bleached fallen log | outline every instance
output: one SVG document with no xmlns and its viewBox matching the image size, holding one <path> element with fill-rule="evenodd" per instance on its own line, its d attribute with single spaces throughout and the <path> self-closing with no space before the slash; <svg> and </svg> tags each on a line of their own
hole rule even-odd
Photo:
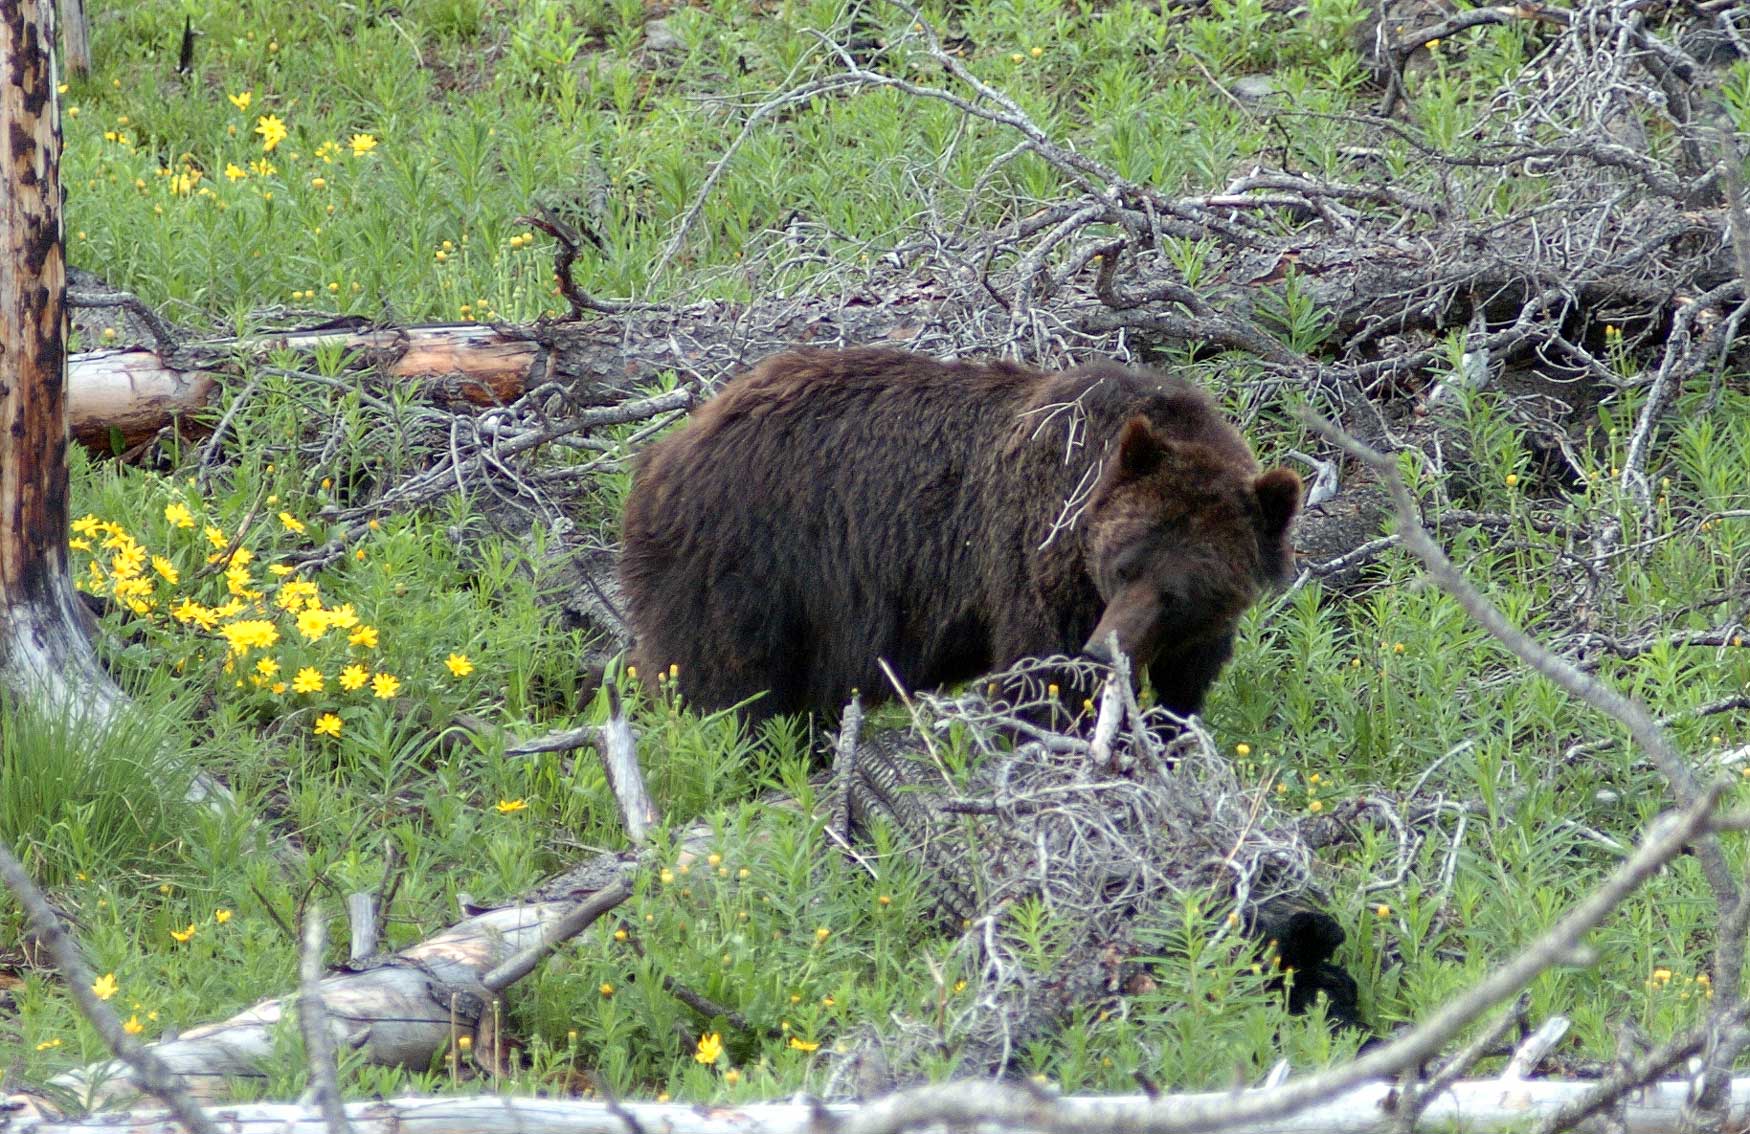
<svg viewBox="0 0 1750 1134">
<path fill-rule="evenodd" d="M 424 1067 L 453 1033 L 471 1034 L 490 995 L 482 982 L 487 973 L 536 944 L 578 908 L 578 900 L 555 900 L 497 909 L 471 917 L 367 969 L 330 976 L 320 983 L 320 993 L 337 1047 L 362 1051 L 369 1064 Z M 274 1051 L 282 1017 L 295 1010 L 296 991 L 265 1000 L 225 1020 L 194 1028 L 173 1039 L 146 1045 L 168 1067 L 183 1076 L 193 1094 L 206 1101 L 229 1096 L 228 1079 L 258 1079 Z M 142 1091 L 128 1066 L 113 1059 L 65 1073 L 50 1082 L 92 1108 L 131 1103 Z M 7 1105 L 42 1101 L 16 1096 L 3 1100 Z M 0 1117 L 0 1132 L 11 1133 Z"/>
<path fill-rule="evenodd" d="M 346 1110 L 355 1134 L 625 1134 L 629 1130 L 661 1131 L 665 1134 L 819 1134 L 823 1115 L 854 1128 L 869 1109 L 859 1104 L 769 1103 L 712 1106 L 676 1103 L 604 1102 L 480 1096 L 472 1097 L 412 1097 L 348 1103 Z M 1206 1112 L 1224 1101 L 1264 1093 L 1258 1091 L 1139 1096 L 1032 1098 L 1025 1118 L 1015 1112 L 1016 1088 L 984 1082 L 963 1084 L 968 1105 L 955 1111 L 962 1119 L 988 1098 L 994 1118 L 966 1123 L 961 1129 L 1056 1134 L 1100 1134 L 1120 1130 L 1142 1134 L 1220 1129 L 1219 1125 L 1187 1126 L 1174 1119 L 1187 1108 Z M 1429 1128 L 1456 1128 L 1474 1132 L 1523 1129 L 1587 1093 L 1595 1085 L 1581 1081 L 1458 1082 L 1429 1105 L 1422 1119 Z M 1245 1125 L 1259 1134 L 1362 1134 L 1393 1129 L 1393 1084 L 1366 1085 L 1282 1119 Z M 158 1110 L 62 1119 L 20 1112 L 0 1121 L 0 1131 L 17 1134 L 161 1134 L 167 1117 Z M 314 1108 L 288 1104 L 260 1103 L 213 1108 L 210 1115 L 232 1134 L 327 1134 L 323 1120 Z M 1665 1134 L 1678 1130 L 1689 1084 L 1665 1081 L 1626 1095 L 1620 1115 L 1629 1134 Z M 1750 1078 L 1734 1081 L 1731 1123 L 1750 1121 Z M 926 1116 L 917 1114 L 919 1130 L 932 1128 Z"/>
<path fill-rule="evenodd" d="M 447 324 L 366 330 L 322 328 L 185 344 L 178 354 L 211 363 L 240 353 L 259 357 L 282 348 L 305 352 L 328 346 L 383 358 L 381 372 L 395 378 L 421 381 L 450 396 L 486 406 L 511 401 L 548 374 L 550 353 L 536 341 L 483 324 Z M 115 435 L 127 445 L 147 438 L 175 418 L 206 407 L 215 394 L 215 374 L 145 347 L 81 352 L 68 359 L 68 419 L 73 438 L 91 447 L 107 449 Z"/>
</svg>

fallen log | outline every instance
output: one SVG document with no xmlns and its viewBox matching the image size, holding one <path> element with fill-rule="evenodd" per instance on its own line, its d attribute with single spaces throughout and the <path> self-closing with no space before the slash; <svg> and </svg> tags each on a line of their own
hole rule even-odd
<svg viewBox="0 0 1750 1134">
<path fill-rule="evenodd" d="M 629 1131 L 663 1131 L 667 1134 L 812 1134 L 822 1129 L 859 1130 L 872 1115 L 870 1106 L 812 1101 L 711 1106 L 688 1103 L 604 1102 L 485 1095 L 473 1097 L 408 1097 L 350 1102 L 345 1109 L 354 1134 L 625 1134 Z M 1269 1094 L 1270 1090 L 1100 1097 L 1028 1095 L 1018 1088 L 994 1083 L 961 1083 L 966 1102 L 951 1116 L 957 1129 L 984 1132 L 1216 1131 L 1221 1124 L 1176 1121 L 1179 1114 L 1209 1114 L 1220 1107 Z M 1432 1101 L 1422 1115 L 1430 1127 L 1485 1131 L 1523 1130 L 1583 1098 L 1598 1085 L 1591 1082 L 1499 1079 L 1456 1082 Z M 1246 1123 L 1246 1130 L 1267 1134 L 1363 1134 L 1395 1130 L 1398 1087 L 1391 1082 L 1366 1084 L 1280 1119 Z M 167 1115 L 160 1110 L 67 1118 L 20 1112 L 0 1125 L 9 1134 L 156 1134 L 167 1127 Z M 213 1115 L 231 1134 L 329 1134 L 316 1108 L 275 1102 L 215 1107 Z M 1687 1081 L 1653 1083 L 1627 1095 L 1616 1112 L 1623 1129 L 1641 1134 L 1666 1134 L 1680 1129 L 1690 1088 Z M 1730 1123 L 1750 1122 L 1750 1077 L 1734 1081 Z M 931 1126 L 927 1109 L 903 1114 L 919 1130 Z M 902 1094 L 877 1103 L 889 1115 L 906 1099 Z M 900 1124 L 873 1122 L 869 1131 L 898 1129 Z M 982 1109 L 989 1117 L 967 1121 L 968 1114 Z"/>
<path fill-rule="evenodd" d="M 209 406 L 218 387 L 217 374 L 241 354 L 260 360 L 281 349 L 307 353 L 322 349 L 338 349 L 377 363 L 379 373 L 388 378 L 421 382 L 432 395 L 482 406 L 510 402 L 552 374 L 550 350 L 532 337 L 513 329 L 479 324 L 446 324 L 397 328 L 322 327 L 242 338 L 229 338 L 185 344 L 170 353 L 144 346 L 77 353 L 68 362 L 68 419 L 72 437 L 92 449 L 108 452 L 118 441 L 125 446 L 145 440 L 170 423 Z"/>
<path fill-rule="evenodd" d="M 417 944 L 359 970 L 338 973 L 320 981 L 319 992 L 337 1047 L 362 1053 L 368 1064 L 426 1067 L 435 1053 L 457 1035 L 472 1035 L 490 999 L 486 978 L 494 969 L 535 945 L 584 903 L 574 898 L 543 901 L 491 910 L 466 919 Z M 296 989 L 281 997 L 264 1000 L 222 1021 L 193 1028 L 174 1038 L 147 1046 L 150 1052 L 181 1077 L 196 1098 L 209 1103 L 232 1095 L 234 1082 L 261 1078 L 271 1059 L 283 1020 L 296 1011 Z M 131 1103 L 144 1090 L 131 1068 L 119 1060 L 108 1060 L 61 1074 L 49 1084 L 92 1108 Z M 28 1093 L 5 1098 L 0 1110 L 20 1106 L 42 1112 L 46 1100 Z M 615 882 L 597 893 L 609 896 Z"/>
</svg>

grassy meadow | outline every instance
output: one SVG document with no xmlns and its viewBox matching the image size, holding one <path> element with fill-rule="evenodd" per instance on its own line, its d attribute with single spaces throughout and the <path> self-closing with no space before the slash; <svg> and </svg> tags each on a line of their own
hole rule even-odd
<svg viewBox="0 0 1750 1134">
<path fill-rule="evenodd" d="M 296 904 L 313 891 L 335 917 L 345 893 L 379 886 L 391 848 L 405 873 L 391 909 L 390 946 L 409 944 L 455 920 L 458 895 L 499 903 L 594 850 L 625 846 L 601 772 L 589 755 L 507 758 L 501 741 L 433 727 L 465 711 L 520 737 L 601 718 L 602 701 L 577 709 L 583 639 L 557 625 L 551 533 L 505 530 L 468 497 L 383 517 L 339 560 L 314 572 L 293 565 L 327 538 L 322 511 L 419 466 L 421 452 L 396 422 L 419 412 L 411 396 L 382 411 L 346 388 L 289 377 L 286 361 L 257 369 L 214 467 L 171 445 L 138 466 L 75 453 L 73 559 L 84 589 L 103 598 L 102 652 L 142 712 L 100 744 L 14 705 L 0 738 L 0 830 L 69 917 L 128 1025 L 146 1039 L 221 1017 L 294 983 Z M 576 275 L 588 293 L 664 300 L 825 286 L 834 264 L 864 264 L 912 231 L 920 168 L 965 198 L 1013 137 L 890 90 L 813 100 L 756 127 L 709 198 L 680 255 L 653 276 L 664 243 L 754 105 L 836 64 L 814 31 L 845 33 L 846 3 L 725 0 L 651 13 L 640 0 L 366 0 L 341 6 L 142 0 L 92 4 L 95 71 L 62 91 L 69 258 L 195 331 L 228 334 L 349 315 L 399 322 L 536 319 L 558 313 L 550 242 L 517 220 L 540 202 L 596 236 Z M 1274 813 L 1313 817 L 1373 796 L 1428 836 L 1404 857 L 1388 824 L 1322 850 L 1317 873 L 1350 937 L 1338 958 L 1359 982 L 1364 1015 L 1381 1032 L 1425 1016 L 1552 922 L 1611 869 L 1664 801 L 1662 784 L 1621 732 L 1519 665 L 1393 548 L 1340 596 L 1310 583 L 1256 609 L 1207 710 L 1207 725 Z M 751 737 L 665 702 L 639 709 L 643 764 L 666 815 L 713 822 L 717 842 L 705 866 L 648 872 L 631 902 L 511 990 L 507 1028 L 524 1046 L 501 1090 L 726 1101 L 824 1089 L 847 1038 L 900 1017 L 927 1022 L 977 988 L 928 914 L 924 879 L 895 856 L 873 877 L 833 849 L 818 820 L 755 802 L 771 786 L 809 799 L 810 742 L 799 727 Z M 1351 113 L 1376 99 L 1355 46 L 1363 0 L 1310 0 L 1292 18 L 1241 0 L 1165 17 L 1145 4 L 974 0 L 932 11 L 977 74 L 1011 94 L 1049 132 L 1166 191 L 1211 191 L 1282 143 L 1281 131 L 1210 85 L 1264 74 L 1295 108 L 1299 160 L 1336 169 Z M 1447 405 L 1464 459 L 1412 470 L 1418 490 L 1508 525 L 1443 531 L 1454 560 L 1533 634 L 1564 635 L 1552 598 L 1578 568 L 1533 520 L 1590 530 L 1610 516 L 1627 524 L 1606 625 L 1622 637 L 1715 627 L 1743 608 L 1750 530 L 1741 514 L 1750 482 L 1750 391 L 1739 374 L 1679 402 L 1653 464 L 1658 500 L 1648 521 L 1614 487 L 1639 395 L 1620 393 L 1598 410 L 1583 484 L 1555 484 L 1529 453 L 1525 427 L 1492 392 Z M 1288 1057 L 1300 1071 L 1348 1056 L 1360 1039 L 1285 1013 L 1239 946 L 1207 943 L 1227 909 L 1187 894 L 1181 931 L 1160 937 L 1155 989 L 1077 1018 L 1019 1054 L 1021 1068 L 1071 1091 L 1133 1091 L 1137 1072 L 1175 1089 L 1224 1085 Z M 1624 1019 L 1662 1038 L 1705 1010 L 1711 906 L 1693 858 L 1668 868 L 1593 935 L 1597 963 L 1548 972 L 1529 989 L 1532 1016 L 1569 1015 L 1571 1059 L 1609 1060 Z M 1597 672 L 1654 707 L 1694 759 L 1750 743 L 1743 712 L 1681 720 L 1686 710 L 1750 689 L 1750 652 L 1659 645 Z M 0 902 L 0 1046 L 14 1082 L 37 1083 L 106 1054 L 49 973 L 23 963 L 17 906 Z M 1410 86 L 1413 119 L 1435 145 L 1457 140 L 1489 110 L 1485 95 L 1529 57 L 1526 30 L 1479 27 Z M 345 1066 L 348 1095 L 479 1088 L 445 1066 L 396 1070 Z M 1049 166 L 1022 158 L 979 187 L 974 217 L 1058 191 Z M 611 540 L 627 484 L 624 445 L 577 503 L 578 528 Z M 306 1075 L 294 1029 L 241 1096 L 293 1098 Z M 1318 444 L 1279 407 L 1265 406 L 1251 432 L 1267 464 Z M 1161 351 L 1160 362 L 1192 368 L 1240 408 L 1245 362 Z M 178 803 L 190 768 L 222 777 L 241 806 L 227 818 Z M 668 976 L 755 1020 L 769 1035 L 701 1018 L 661 989 Z M 791 257 L 776 233 L 797 212 L 824 227 L 831 264 Z M 1054 955 L 1049 913 L 1017 910 L 1042 965 Z M 185 21 L 198 31 L 190 74 L 176 70 Z M 290 866 L 265 851 L 263 831 L 302 850 Z M 120 325 L 88 331 L 78 350 L 120 341 Z M 876 6 L 875 22 L 903 29 L 906 13 Z"/>
</svg>

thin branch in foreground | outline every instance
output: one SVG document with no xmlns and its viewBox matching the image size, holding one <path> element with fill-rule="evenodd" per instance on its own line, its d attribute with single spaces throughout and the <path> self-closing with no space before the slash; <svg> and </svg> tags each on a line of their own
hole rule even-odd
<svg viewBox="0 0 1750 1134">
<path fill-rule="evenodd" d="M 1430 576 L 1478 623 L 1526 664 L 1576 698 L 1623 724 L 1665 778 L 1668 793 L 1686 809 L 1701 797 L 1692 770 L 1646 707 L 1585 673 L 1520 631 L 1456 568 L 1422 525 L 1418 508 L 1393 459 L 1372 449 L 1318 416 L 1306 413 L 1303 418 L 1320 434 L 1375 469 L 1389 492 L 1399 519 L 1399 533 L 1406 547 L 1421 559 Z M 1735 1012 L 1741 1002 L 1746 919 L 1750 919 L 1750 906 L 1735 881 L 1718 838 L 1711 831 L 1697 841 L 1695 852 L 1719 910 L 1713 956 L 1715 1003 L 1709 1015 L 1715 1022 Z M 1711 1119 L 1721 1120 L 1729 1100 L 1730 1065 L 1739 1045 L 1726 1038 L 1722 1029 L 1720 1042 L 1712 1047 L 1697 1109 Z"/>
<path fill-rule="evenodd" d="M 603 914 L 619 905 L 631 896 L 632 888 L 628 879 L 621 878 L 580 903 L 557 922 L 545 928 L 536 942 L 492 969 L 481 978 L 481 984 L 488 992 L 499 993 L 533 970 L 538 964 L 562 944 L 579 934 Z"/>
<path fill-rule="evenodd" d="M 357 1100 L 347 1110 L 359 1134 L 407 1134 L 412 1131 L 466 1131 L 475 1134 L 830 1134 L 854 1119 L 858 1105 L 814 1100 L 738 1103 L 650 1102 L 477 1095 L 436 1097 L 420 1096 Z M 1520 1134 L 1530 1122 L 1545 1119 L 1590 1090 L 1593 1084 L 1539 1079 L 1505 1086 L 1496 1080 L 1458 1082 L 1430 1108 L 1424 1129 Z M 1385 1134 L 1394 1086 L 1376 1082 L 1323 1102 L 1287 1124 L 1269 1125 L 1270 1134 Z M 1623 1128 L 1646 1134 L 1676 1134 L 1687 1083 L 1663 1080 L 1622 1099 Z M 321 1127 L 306 1108 L 286 1103 L 244 1103 L 225 1107 L 229 1134 L 320 1134 Z M 102 1134 L 155 1130 L 162 1117 L 151 1112 L 58 1120 L 9 1114 L 7 1134 Z M 1118 1101 L 1130 1107 L 1213 1106 L 1248 1097 L 1221 1091 L 1186 1095 L 1132 1096 Z M 961 1084 L 969 1094 L 1020 1093 L 1013 1086 L 978 1082 Z M 1076 1113 L 1105 1100 L 1069 1096 L 1055 1104 Z M 1079 1134 L 1108 1134 L 1113 1128 L 1088 1124 Z M 1027 1096 L 1042 1105 L 1053 1105 L 1036 1090 Z M 1747 1109 L 1739 1104 L 1731 1116 L 1742 1122 Z M 1738 1079 L 1734 1086 L 1750 1090 L 1750 1080 Z M 1033 1128 L 1012 1126 L 1004 1128 L 1019 1134 Z M 989 1134 L 989 1127 L 968 1128 Z"/>
<path fill-rule="evenodd" d="M 1637 849 L 1591 893 L 1528 946 L 1410 1032 L 1344 1066 L 1269 1090 L 1204 1098 L 1163 1098 L 1158 1105 L 1144 1100 L 1106 1099 L 1051 1100 L 1004 1084 L 953 1083 L 915 1088 L 873 1102 L 846 1120 L 837 1134 L 891 1134 L 928 1124 L 986 1123 L 1058 1134 L 1124 1130 L 1129 1134 L 1186 1134 L 1251 1127 L 1323 1104 L 1378 1077 L 1395 1075 L 1434 1056 L 1463 1029 L 1496 1004 L 1519 991 L 1546 970 L 1571 958 L 1584 935 L 1612 913 L 1628 895 L 1679 855 L 1699 835 L 1711 829 L 1710 817 L 1726 785 L 1710 780 L 1689 807 L 1657 817 Z"/>
<path fill-rule="evenodd" d="M 1688 807 L 1697 797 L 1698 788 L 1693 773 L 1659 725 L 1643 705 L 1586 674 L 1518 629 L 1455 567 L 1422 524 L 1418 507 L 1397 469 L 1396 460 L 1365 445 L 1317 415 L 1307 414 L 1303 418 L 1316 432 L 1373 468 L 1389 491 L 1397 513 L 1400 538 L 1404 546 L 1422 560 L 1432 579 L 1458 602 L 1465 612 L 1525 663 L 1571 695 L 1624 725 L 1636 742 L 1652 758 L 1678 805 Z M 1714 897 L 1725 906 L 1737 902 L 1738 890 L 1716 840 L 1708 838 L 1697 849 Z"/>
<path fill-rule="evenodd" d="M 1514 1006 L 1501 1014 L 1495 1022 L 1480 1032 L 1424 1082 L 1405 1083 L 1394 1122 L 1394 1134 L 1411 1134 L 1431 1104 L 1472 1069 L 1476 1063 L 1488 1054 L 1525 1015 L 1529 1001 L 1522 993 Z"/>
<path fill-rule="evenodd" d="M 618 690 L 611 682 L 607 687 L 609 719 L 599 730 L 598 747 L 607 781 L 621 813 L 622 822 L 633 846 L 642 847 L 647 843 L 651 828 L 661 823 L 661 814 L 649 794 L 638 762 L 634 736 Z"/>
<path fill-rule="evenodd" d="M 219 1129 L 193 1098 L 180 1078 L 125 1030 L 119 1017 L 93 990 L 94 977 L 71 937 L 66 933 L 54 911 L 4 840 L 0 840 L 0 879 L 26 912 L 38 939 L 49 954 L 81 1014 L 91 1023 L 115 1056 L 137 1072 L 145 1090 L 162 1101 L 190 1134 L 221 1134 Z"/>
<path fill-rule="evenodd" d="M 304 910 L 299 968 L 298 1020 L 304 1042 L 309 1076 L 309 1088 L 329 1134 L 350 1134 L 351 1129 L 339 1089 L 336 1049 L 320 990 L 323 973 L 322 957 L 326 942 L 326 928 L 319 903 L 312 901 Z"/>
</svg>

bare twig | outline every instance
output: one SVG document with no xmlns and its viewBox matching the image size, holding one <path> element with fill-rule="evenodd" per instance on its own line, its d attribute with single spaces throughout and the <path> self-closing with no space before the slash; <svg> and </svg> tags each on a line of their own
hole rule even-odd
<svg viewBox="0 0 1750 1134">
<path fill-rule="evenodd" d="M 351 1128 L 340 1094 L 336 1049 L 319 986 L 323 977 L 322 957 L 326 941 L 326 928 L 319 903 L 313 900 L 303 910 L 303 930 L 300 954 L 298 1009 L 299 1027 L 304 1041 L 309 1077 L 309 1089 L 323 1118 L 328 1134 L 350 1134 Z"/>
<path fill-rule="evenodd" d="M 863 719 L 860 697 L 854 693 L 844 708 L 834 748 L 832 779 L 837 800 L 834 819 L 836 830 L 848 845 L 852 837 L 851 804 L 852 783 L 856 765 L 858 739 Z"/>
<path fill-rule="evenodd" d="M 554 268 L 555 282 L 569 306 L 572 319 L 580 319 L 586 311 L 602 314 L 623 314 L 640 306 L 628 302 L 601 300 L 587 294 L 577 286 L 572 269 L 581 248 L 581 236 L 545 206 L 537 205 L 534 213 L 518 218 L 520 223 L 525 223 L 546 233 L 556 241 Z"/>
<path fill-rule="evenodd" d="M 0 879 L 29 917 L 33 932 L 54 963 L 77 1008 L 93 1026 L 115 1056 L 136 1072 L 144 1089 L 164 1103 L 189 1134 L 221 1134 L 218 1127 L 189 1093 L 183 1081 L 124 1029 L 122 1022 L 93 989 L 95 978 L 73 940 L 68 936 L 51 906 L 4 841 L 0 839 Z"/>
<path fill-rule="evenodd" d="M 1315 414 L 1303 417 L 1314 430 L 1373 468 L 1389 491 L 1398 515 L 1400 539 L 1424 564 L 1432 578 L 1457 601 L 1474 620 L 1534 670 L 1588 705 L 1624 724 L 1662 773 L 1675 801 L 1687 807 L 1700 791 L 1688 766 L 1645 707 L 1586 674 L 1520 631 L 1453 565 L 1420 522 L 1420 511 L 1391 458 L 1370 448 Z M 1698 851 L 1716 899 L 1726 906 L 1736 902 L 1737 890 L 1716 840 L 1705 839 Z"/>
<path fill-rule="evenodd" d="M 482 986 L 492 993 L 499 993 L 524 976 L 562 944 L 579 934 L 603 914 L 622 903 L 631 896 L 631 884 L 622 877 L 581 902 L 563 918 L 544 929 L 538 941 L 486 973 L 481 980 Z"/>
<path fill-rule="evenodd" d="M 619 809 L 629 839 L 635 848 L 647 844 L 650 829 L 661 822 L 660 813 L 648 793 L 638 761 L 633 733 L 617 688 L 610 684 L 607 688 L 610 712 L 608 721 L 600 728 L 598 745 L 606 777 Z"/>
<path fill-rule="evenodd" d="M 1430 1058 L 1475 1018 L 1526 985 L 1540 973 L 1572 956 L 1577 943 L 1638 887 L 1684 850 L 1688 843 L 1706 830 L 1724 785 L 1710 782 L 1684 810 L 1660 816 L 1632 855 L 1597 888 L 1524 949 L 1407 1034 L 1346 1065 L 1271 1090 L 1201 1103 L 1163 1099 L 1159 1105 L 1127 1100 L 1095 1100 L 1070 1108 L 1032 1093 L 992 1084 L 973 1092 L 965 1083 L 915 1088 L 878 1100 L 847 1120 L 838 1134 L 889 1134 L 927 1124 L 987 1122 L 1060 1134 L 1085 1134 L 1092 1129 L 1128 1130 L 1134 1134 L 1186 1134 L 1254 1126 L 1330 1099 L 1380 1075 L 1392 1075 Z"/>
</svg>

